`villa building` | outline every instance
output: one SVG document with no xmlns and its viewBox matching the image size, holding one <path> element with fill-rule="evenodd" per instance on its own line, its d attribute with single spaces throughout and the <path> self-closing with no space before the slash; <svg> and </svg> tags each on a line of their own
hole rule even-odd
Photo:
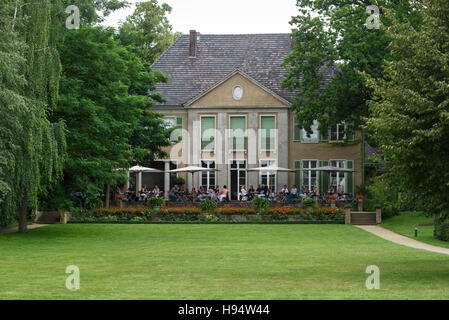
<svg viewBox="0 0 449 320">
<path fill-rule="evenodd" d="M 183 176 L 188 186 L 192 185 L 196 188 L 202 186 L 228 185 L 232 199 L 236 199 L 241 186 L 267 184 L 277 192 L 283 185 L 317 187 L 324 193 L 330 184 L 334 186 L 341 185 L 346 193 L 354 194 L 356 186 L 362 183 L 362 152 L 361 133 L 357 131 L 349 137 L 345 136 L 344 123 L 330 129 L 327 135 L 319 135 L 317 122 L 313 127 L 313 134 L 309 136 L 296 126 L 295 113 L 289 108 L 296 94 L 280 87 L 287 70 L 279 66 L 292 49 L 291 35 L 287 34 L 203 35 L 191 30 L 190 35 L 182 35 L 159 58 L 152 66 L 154 70 L 161 70 L 169 77 L 169 82 L 157 85 L 156 90 L 166 98 L 168 102 L 152 107 L 153 111 L 163 114 L 167 124 L 176 128 L 171 138 L 173 144 L 166 149 L 169 157 L 155 162 L 150 166 L 165 170 L 193 165 L 219 169 L 215 172 L 195 173 L 192 179 L 190 174 Z M 175 175 L 167 173 L 138 175 L 137 188 L 144 184 L 151 188 L 155 183 L 166 191 L 173 185 Z M 261 174 L 257 172 L 247 172 L 248 168 L 273 165 L 297 170 L 293 173 Z M 330 165 L 343 168 L 353 169 L 355 173 L 335 173 L 331 174 L 309 170 L 324 165 Z M 336 74 L 337 68 L 324 68 L 323 73 L 327 82 Z"/>
</svg>

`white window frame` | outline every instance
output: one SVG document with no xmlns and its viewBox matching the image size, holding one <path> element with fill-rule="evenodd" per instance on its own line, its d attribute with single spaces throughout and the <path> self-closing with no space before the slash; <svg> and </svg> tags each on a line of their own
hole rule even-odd
<svg viewBox="0 0 449 320">
<path fill-rule="evenodd" d="M 343 177 L 343 183 L 341 184 L 342 186 L 343 192 L 346 193 L 346 183 L 347 173 L 343 172 L 336 172 L 336 183 L 334 192 L 335 191 L 336 191 L 338 187 L 338 182 L 339 178 Z M 341 159 L 333 159 L 329 160 L 329 165 L 332 166 L 333 166 L 332 162 L 334 161 L 341 162 L 343 163 L 343 167 L 336 165 L 336 167 L 346 169 L 346 166 L 347 160 Z M 329 182 L 331 187 L 333 186 L 332 181 L 332 173 L 330 173 L 329 176 Z"/>
<path fill-rule="evenodd" d="M 206 175 L 206 179 L 207 183 L 206 186 L 207 190 L 209 189 L 211 185 L 210 184 L 211 173 L 213 173 L 214 177 L 214 185 L 212 186 L 214 189 L 217 184 L 217 175 L 215 171 L 213 172 L 207 171 L 205 172 L 201 172 L 201 177 L 200 186 L 204 186 L 203 183 L 203 175 Z M 201 160 L 201 168 L 202 166 L 202 162 L 205 162 L 206 164 L 206 168 L 208 168 L 209 169 L 212 162 L 214 163 L 215 170 L 217 165 L 215 160 L 206 159 L 202 159 L 204 160 Z"/>
<path fill-rule="evenodd" d="M 217 149 L 217 116 L 213 114 L 209 115 L 205 114 L 204 115 L 200 115 L 200 121 L 199 130 L 200 128 L 199 134 L 199 138 L 200 152 L 215 152 Z M 202 146 L 202 118 L 205 117 L 209 117 L 207 118 L 213 117 L 214 119 L 214 131 L 215 129 L 214 136 L 214 145 L 213 149 L 203 149 Z"/>
<path fill-rule="evenodd" d="M 311 175 L 313 171 L 311 170 L 310 163 L 311 162 L 313 161 L 316 162 L 316 166 L 315 168 L 319 167 L 319 160 L 317 159 L 303 159 L 302 162 L 302 172 L 301 172 L 303 184 L 304 185 L 300 186 L 301 188 L 305 185 L 304 182 L 304 171 L 308 171 L 309 172 L 308 177 L 309 181 L 309 185 L 307 185 L 308 190 L 311 191 L 313 186 L 311 183 L 312 178 Z M 315 186 L 319 189 L 320 186 L 318 185 L 320 184 L 319 173 L 318 171 L 314 171 L 316 172 L 316 184 Z M 305 169 L 304 167 L 304 163 L 305 161 L 309 162 L 309 168 Z"/>
<path fill-rule="evenodd" d="M 336 132 L 337 138 L 336 140 L 332 140 L 332 128 L 329 129 L 329 142 L 344 142 L 346 138 L 346 126 L 345 122 L 343 122 L 336 125 Z M 339 132 L 339 130 L 340 126 L 344 126 L 343 136 L 341 139 Z"/>
<path fill-rule="evenodd" d="M 237 171 L 237 188 L 238 188 L 237 193 L 238 199 L 236 200 L 239 200 L 241 195 L 240 192 L 241 188 L 240 181 L 240 175 L 242 171 L 245 177 L 245 187 L 247 187 L 248 181 L 248 176 L 247 172 L 248 164 L 248 160 L 246 159 L 230 159 L 229 162 L 229 166 L 228 175 L 229 173 L 228 179 L 229 183 L 228 187 L 230 198 L 233 191 L 232 190 L 231 175 L 232 171 Z M 232 170 L 231 166 L 233 162 L 237 162 L 237 168 Z M 243 163 L 245 164 L 245 168 L 244 169 L 240 169 L 239 163 Z"/>
</svg>

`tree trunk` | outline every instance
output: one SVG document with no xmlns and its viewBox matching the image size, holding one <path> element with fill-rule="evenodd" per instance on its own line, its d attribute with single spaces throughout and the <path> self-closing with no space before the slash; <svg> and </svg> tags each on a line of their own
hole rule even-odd
<svg viewBox="0 0 449 320">
<path fill-rule="evenodd" d="M 22 199 L 22 202 L 19 208 L 19 233 L 26 233 L 27 231 L 27 213 L 28 209 L 27 204 L 27 193 L 25 192 Z"/>
<path fill-rule="evenodd" d="M 105 207 L 108 208 L 109 208 L 110 204 L 110 186 L 108 183 L 106 186 L 105 204 Z"/>
</svg>

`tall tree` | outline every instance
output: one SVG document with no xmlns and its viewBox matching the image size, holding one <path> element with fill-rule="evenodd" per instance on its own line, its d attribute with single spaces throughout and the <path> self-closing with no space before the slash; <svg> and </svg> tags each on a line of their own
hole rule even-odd
<svg viewBox="0 0 449 320">
<path fill-rule="evenodd" d="M 289 71 L 282 85 L 287 88 L 299 91 L 292 106 L 297 113 L 299 126 L 310 132 L 310 128 L 314 120 L 318 120 L 320 124 L 320 131 L 325 132 L 331 126 L 346 121 L 348 130 L 352 130 L 360 124 L 361 116 L 367 115 L 368 110 L 366 102 L 371 96 L 372 90 L 366 87 L 366 82 L 358 71 L 362 71 L 374 77 L 382 77 L 383 71 L 383 60 L 389 58 L 388 40 L 383 29 L 369 29 L 366 25 L 368 17 L 367 10 L 372 1 L 348 0 L 298 0 L 299 15 L 293 17 L 290 23 L 293 27 L 292 35 L 296 41 L 292 52 L 285 60 L 283 64 Z M 401 19 L 409 19 L 417 23 L 408 1 L 386 0 L 375 1 L 380 8 L 390 8 Z M 338 66 L 338 72 L 326 88 L 325 83 L 329 80 L 323 72 L 323 67 Z M 388 20 L 381 14 L 380 25 L 389 24 Z"/>
<path fill-rule="evenodd" d="M 151 0 L 144 2 L 140 2 L 136 4 L 136 8 L 133 14 L 129 16 L 119 29 L 119 38 L 122 44 L 127 45 L 132 44 L 139 51 L 139 55 L 147 62 L 151 64 L 167 49 L 180 34 L 172 32 L 172 27 L 168 20 L 167 15 L 171 13 L 172 9 L 168 4 L 164 3 L 160 6 L 157 0 Z"/>
<path fill-rule="evenodd" d="M 120 44 L 114 37 L 114 29 L 107 29 L 85 26 L 66 35 L 64 42 L 60 47 L 63 69 L 59 103 L 54 114 L 55 119 L 63 119 L 68 125 L 68 157 L 64 173 L 64 186 L 63 191 L 66 195 L 75 192 L 81 192 L 88 197 L 89 206 L 100 205 L 98 194 L 102 193 L 104 185 L 113 185 L 124 181 L 124 174 L 115 169 L 127 168 L 136 156 L 136 148 L 138 156 L 145 157 L 148 153 L 152 155 L 163 152 L 159 148 L 168 144 L 169 131 L 165 130 L 163 119 L 145 110 L 155 102 L 161 99 L 160 95 L 149 96 L 148 91 L 154 89 L 155 83 L 166 80 L 162 73 L 151 71 L 136 54 Z M 141 143 L 131 140 L 138 128 L 144 130 L 150 140 Z M 152 120 L 151 124 L 142 123 L 144 117 Z"/>
<path fill-rule="evenodd" d="M 404 189 L 411 193 L 412 199 L 419 207 L 436 216 L 435 235 L 449 242 L 449 146 L 448 142 L 449 126 L 449 4 L 446 0 L 423 0 L 416 3 L 416 11 L 423 16 L 423 25 L 419 29 L 409 23 L 396 20 L 389 29 L 384 30 L 391 41 L 390 45 L 392 60 L 386 63 L 384 79 L 376 79 L 366 75 L 374 94 L 370 102 L 371 116 L 367 123 L 368 128 L 372 130 L 391 167 L 391 174 L 401 181 Z"/>
<path fill-rule="evenodd" d="M 36 207 L 38 194 L 58 179 L 62 170 L 65 145 L 63 123 L 50 123 L 47 118 L 47 111 L 57 102 L 60 64 L 58 55 L 50 40 L 51 4 L 49 0 L 6 0 L 0 11 L 1 18 L 0 29 L 2 36 L 0 40 L 0 73 L 0 105 L 2 109 L 0 123 L 0 224 L 8 224 L 19 215 L 19 232 L 26 232 L 28 208 Z"/>
</svg>

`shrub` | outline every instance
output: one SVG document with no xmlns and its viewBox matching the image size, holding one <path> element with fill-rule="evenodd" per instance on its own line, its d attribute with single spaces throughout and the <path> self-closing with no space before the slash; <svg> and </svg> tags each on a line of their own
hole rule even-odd
<svg viewBox="0 0 449 320">
<path fill-rule="evenodd" d="M 153 197 L 149 199 L 148 200 L 147 202 L 149 207 L 154 208 L 160 208 L 165 206 L 165 199 L 161 197 Z"/>
<path fill-rule="evenodd" d="M 256 213 L 256 212 L 255 208 L 249 207 L 219 207 L 221 208 L 216 208 L 215 211 L 216 214 L 229 215 L 252 215 Z"/>
<path fill-rule="evenodd" d="M 447 219 L 441 220 L 443 219 L 435 218 L 435 225 L 434 234 L 434 238 L 444 241 L 449 241 L 449 220 Z"/>
<path fill-rule="evenodd" d="M 269 200 L 263 198 L 258 197 L 254 198 L 252 202 L 255 209 L 256 213 L 260 213 L 264 212 L 269 205 Z"/>
<path fill-rule="evenodd" d="M 217 216 L 215 215 L 209 215 L 211 214 L 205 216 L 205 221 L 210 222 L 218 222 L 222 220 Z"/>
<path fill-rule="evenodd" d="M 181 177 L 176 177 L 174 181 L 174 184 L 180 186 L 185 185 L 185 180 Z"/>
<path fill-rule="evenodd" d="M 317 200 L 310 198 L 306 199 L 305 198 L 302 202 L 302 206 L 305 207 L 317 207 L 318 205 L 318 204 Z"/>
<path fill-rule="evenodd" d="M 209 212 L 215 210 L 217 207 L 217 201 L 210 199 L 204 199 L 206 200 L 202 200 L 199 205 L 200 209 L 204 212 Z"/>
</svg>

